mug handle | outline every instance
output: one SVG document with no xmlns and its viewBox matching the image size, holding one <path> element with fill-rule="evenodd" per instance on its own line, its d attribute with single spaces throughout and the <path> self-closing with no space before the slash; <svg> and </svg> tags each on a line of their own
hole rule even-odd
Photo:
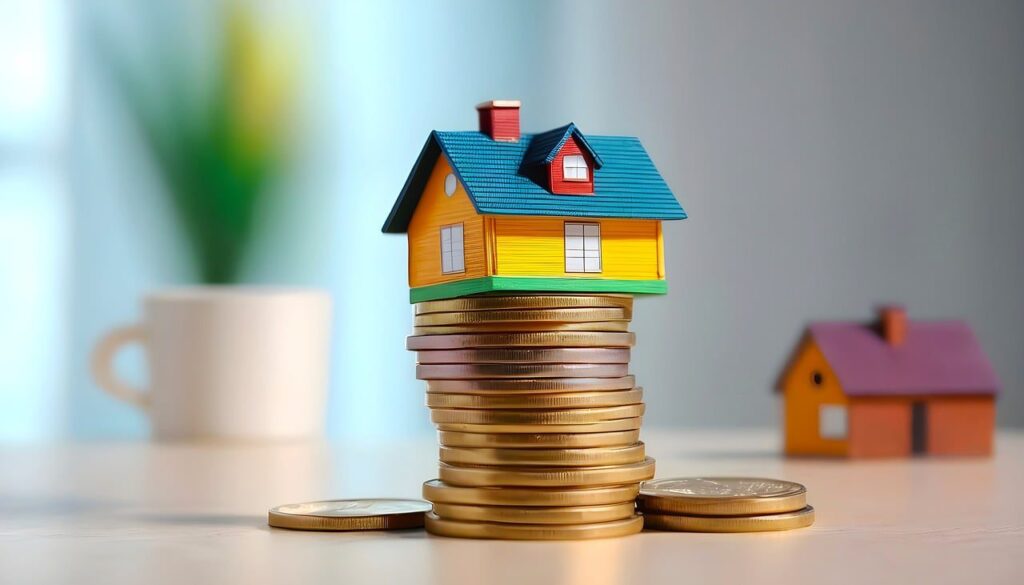
<svg viewBox="0 0 1024 585">
<path fill-rule="evenodd" d="M 143 327 L 139 325 L 131 325 L 116 328 L 110 331 L 100 339 L 93 351 L 91 359 L 91 369 L 94 380 L 103 390 L 114 397 L 137 407 L 147 412 L 150 405 L 149 393 L 124 382 L 114 371 L 113 362 L 115 356 L 122 347 L 131 343 L 145 344 L 145 333 Z"/>
</svg>

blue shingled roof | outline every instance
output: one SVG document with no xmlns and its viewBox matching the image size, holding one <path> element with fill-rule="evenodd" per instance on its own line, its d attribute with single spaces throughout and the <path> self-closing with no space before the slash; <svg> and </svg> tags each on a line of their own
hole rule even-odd
<svg viewBox="0 0 1024 585">
<path fill-rule="evenodd" d="M 570 136 L 574 136 L 581 149 L 588 153 L 594 161 L 596 169 L 603 165 L 603 160 L 597 154 L 583 135 L 572 122 L 567 125 L 534 135 L 527 148 L 522 160 L 522 165 L 526 166 L 551 163 L 557 155 Z"/>
<path fill-rule="evenodd" d="M 581 149 L 585 145 L 602 164 L 594 170 L 594 193 L 590 195 L 555 195 L 521 172 L 526 154 L 544 151 L 544 161 L 557 143 L 550 137 L 556 133 L 562 144 L 577 128 L 573 124 L 538 135 L 523 134 L 518 142 L 499 142 L 478 131 L 433 131 L 429 136 L 409 176 L 382 229 L 386 233 L 405 233 L 438 156 L 444 153 L 478 213 L 492 215 L 589 217 L 594 218 L 625 218 L 669 220 L 684 219 L 688 216 L 676 199 L 637 138 L 617 136 L 580 136 Z M 531 146 L 535 140 L 543 141 L 538 147 Z"/>
</svg>

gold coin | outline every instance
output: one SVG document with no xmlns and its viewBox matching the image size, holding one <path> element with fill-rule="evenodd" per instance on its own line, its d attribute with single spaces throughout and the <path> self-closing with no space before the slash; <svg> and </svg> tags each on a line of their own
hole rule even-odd
<svg viewBox="0 0 1024 585">
<path fill-rule="evenodd" d="M 539 466 L 580 467 L 619 465 L 639 462 L 645 460 L 645 448 L 643 442 L 627 446 L 572 449 L 461 448 L 441 446 L 439 450 L 439 458 L 441 462 L 456 465 L 491 465 L 515 467 Z"/>
<path fill-rule="evenodd" d="M 633 297 L 629 295 L 584 295 L 562 294 L 555 295 L 547 294 L 517 294 L 513 295 L 499 295 L 477 296 L 421 302 L 414 305 L 416 315 L 435 313 L 521 309 L 603 308 L 608 307 L 630 310 L 633 305 Z"/>
<path fill-rule="evenodd" d="M 485 396 L 495 394 L 552 394 L 578 392 L 590 392 L 628 390 L 635 387 L 635 378 L 631 375 L 618 378 L 549 378 L 527 379 L 485 379 L 463 380 L 430 380 L 426 382 L 428 392 L 465 394 Z"/>
<path fill-rule="evenodd" d="M 315 531 L 335 531 L 380 530 L 414 528 L 423 526 L 425 513 L 431 510 L 431 503 L 419 500 L 375 498 L 322 501 L 285 505 L 272 508 L 268 513 L 268 524 L 273 527 Z"/>
<path fill-rule="evenodd" d="M 451 447 L 510 448 L 531 448 L 535 449 L 558 448 L 587 448 L 625 446 L 638 442 L 640 430 L 628 430 L 624 431 L 583 433 L 514 433 L 504 434 L 486 433 L 438 432 L 440 445 Z"/>
<path fill-rule="evenodd" d="M 432 513 L 427 513 L 424 524 L 429 533 L 440 536 L 464 538 L 522 540 L 575 540 L 618 537 L 640 533 L 643 528 L 643 517 L 633 516 L 627 519 L 593 524 L 558 525 L 505 524 L 481 522 L 466 522 L 443 519 Z"/>
<path fill-rule="evenodd" d="M 586 424 L 486 424 L 464 423 L 436 423 L 436 428 L 440 431 L 451 431 L 463 433 L 485 433 L 489 434 L 498 433 L 565 433 L 569 434 L 584 433 L 601 433 L 639 429 L 642 423 L 642 417 L 610 420 Z"/>
<path fill-rule="evenodd" d="M 533 332 L 566 332 L 570 331 L 585 332 L 627 332 L 629 323 L 626 319 L 619 321 L 603 321 L 566 323 L 552 322 L 486 323 L 472 325 L 414 326 L 413 331 L 414 335 L 435 335 L 468 334 Z"/>
<path fill-rule="evenodd" d="M 697 516 L 664 514 L 644 512 L 645 528 L 672 531 L 728 533 L 748 532 L 781 531 L 811 526 L 815 518 L 814 509 L 809 505 L 798 511 L 775 514 L 748 516 Z"/>
<path fill-rule="evenodd" d="M 475 505 L 529 507 L 578 506 L 586 506 L 625 503 L 633 504 L 639 488 L 637 483 L 621 485 L 584 488 L 528 488 L 466 487 L 452 486 L 435 479 L 423 483 L 423 497 L 434 503 L 466 504 Z"/>
<path fill-rule="evenodd" d="M 653 477 L 655 466 L 654 460 L 649 457 L 639 463 L 595 467 L 569 468 L 527 468 L 484 466 L 456 466 L 439 462 L 439 478 L 447 484 L 472 487 L 489 486 L 530 487 L 583 487 L 607 485 L 615 485 L 641 481 Z"/>
<path fill-rule="evenodd" d="M 622 377 L 628 374 L 628 364 L 428 364 L 416 366 L 417 379 L 471 379 L 516 378 L 614 377 Z"/>
<path fill-rule="evenodd" d="M 670 478 L 647 481 L 642 487 L 638 504 L 646 511 L 674 514 L 687 514 L 717 516 L 742 516 L 772 514 L 802 510 L 806 505 L 806 490 L 803 485 L 793 482 L 762 478 L 714 477 L 695 477 L 691 478 Z"/>
<path fill-rule="evenodd" d="M 556 331 L 552 332 L 490 333 L 411 336 L 407 337 L 407 349 L 415 351 L 424 350 L 493 347 L 592 347 L 627 348 L 635 345 L 635 334 L 631 332 L 622 332 Z"/>
<path fill-rule="evenodd" d="M 441 350 L 418 351 L 417 362 L 423 364 L 513 363 L 541 363 L 628 364 L 630 360 L 630 350 L 621 348 L 485 348 L 481 349 Z"/>
<path fill-rule="evenodd" d="M 567 309 L 507 310 L 493 311 L 479 311 L 423 314 L 414 316 L 414 325 L 419 326 L 471 325 L 499 323 L 532 323 L 543 322 L 566 323 L 612 321 L 630 321 L 626 312 L 623 308 L 569 308 Z"/>
<path fill-rule="evenodd" d="M 505 424 L 586 424 L 604 421 L 639 417 L 644 414 L 645 404 L 636 404 L 610 407 L 554 410 L 482 410 L 460 409 L 431 409 L 430 416 L 432 422 L 437 423 Z"/>
<path fill-rule="evenodd" d="M 592 506 L 556 507 L 532 507 L 526 508 L 502 506 L 486 506 L 438 503 L 433 503 L 433 512 L 440 517 L 449 520 L 480 522 L 492 522 L 512 524 L 542 524 L 567 525 L 588 524 L 628 519 L 635 514 L 635 507 L 633 502 Z"/>
<path fill-rule="evenodd" d="M 433 408 L 511 409 L 556 409 L 604 407 L 637 404 L 642 401 L 643 389 L 638 387 L 634 389 L 619 391 L 585 392 L 549 394 L 535 394 L 517 395 L 513 394 L 497 395 L 486 395 L 431 393 L 426 393 L 426 406 Z"/>
</svg>

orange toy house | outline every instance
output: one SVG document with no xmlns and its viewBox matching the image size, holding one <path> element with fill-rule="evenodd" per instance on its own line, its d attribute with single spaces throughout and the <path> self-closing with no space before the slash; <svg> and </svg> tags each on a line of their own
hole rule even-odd
<svg viewBox="0 0 1024 585">
<path fill-rule="evenodd" d="M 946 455 L 989 455 L 992 449 L 998 379 L 968 324 L 960 321 L 909 322 L 902 307 L 883 307 L 876 323 L 824 322 L 811 323 L 779 379 L 777 389 L 782 392 L 785 405 L 785 450 L 788 455 L 867 457 L 897 457 L 915 454 Z"/>
</svg>

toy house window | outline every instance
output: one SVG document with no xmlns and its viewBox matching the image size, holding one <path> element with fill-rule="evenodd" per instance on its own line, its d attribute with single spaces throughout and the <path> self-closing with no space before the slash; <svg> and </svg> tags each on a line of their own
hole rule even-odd
<svg viewBox="0 0 1024 585">
<path fill-rule="evenodd" d="M 595 223 L 565 223 L 565 273 L 601 273 L 601 256 L 600 225 Z"/>
<path fill-rule="evenodd" d="M 588 168 L 584 157 L 580 155 L 566 155 L 563 159 L 563 179 L 570 181 L 588 181 Z"/>
<path fill-rule="evenodd" d="M 463 224 L 456 224 L 441 227 L 441 257 L 442 273 L 447 274 L 464 272 L 464 253 Z"/>
<path fill-rule="evenodd" d="M 844 405 L 824 404 L 819 407 L 819 437 L 823 439 L 846 439 L 848 431 L 847 418 L 847 410 Z"/>
</svg>

